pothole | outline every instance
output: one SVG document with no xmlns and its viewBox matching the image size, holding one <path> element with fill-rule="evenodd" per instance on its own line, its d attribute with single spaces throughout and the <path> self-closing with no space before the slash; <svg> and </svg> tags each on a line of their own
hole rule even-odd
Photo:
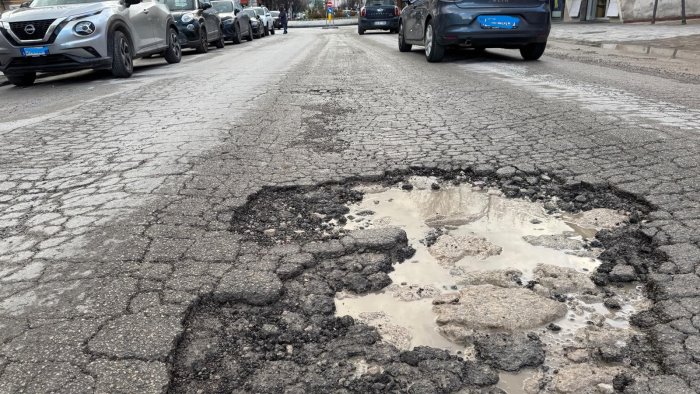
<svg viewBox="0 0 700 394">
<path fill-rule="evenodd" d="M 412 246 L 416 249 L 415 255 L 390 273 L 393 284 L 382 291 L 359 296 L 343 291 L 336 296 L 336 315 L 348 315 L 377 328 L 384 341 L 406 350 L 419 346 L 438 347 L 467 358 L 472 352 L 485 353 L 484 337 L 506 334 L 502 339 L 507 342 L 529 333 L 541 341 L 547 355 L 546 370 L 502 374 L 500 387 L 510 393 L 536 392 L 546 386 L 556 389 L 568 384 L 567 374 L 620 374 L 625 368 L 606 364 L 623 361 L 625 348 L 630 338 L 640 333 L 628 323 L 634 313 L 651 307 L 639 284 L 630 282 L 634 277 L 622 278 L 627 282 L 604 288 L 598 286 L 589 278 L 601 264 L 599 257 L 605 250 L 595 236 L 599 231 L 619 229 L 628 224 L 629 212 L 598 208 L 573 214 L 556 211 L 542 202 L 507 198 L 500 190 L 488 188 L 482 183 L 449 184 L 432 177 L 412 177 L 403 184 L 391 187 L 361 185 L 356 188 L 364 194 L 363 200 L 350 205 L 344 228 L 348 230 L 396 227 L 404 229 Z M 504 369 L 518 371 L 523 365 L 516 363 Z M 606 390 L 608 382 L 604 379 L 593 384 L 604 384 L 599 390 Z M 597 370 L 581 371 L 580 365 Z"/>
<path fill-rule="evenodd" d="M 497 178 L 495 170 L 440 173 L 440 177 L 389 175 L 374 183 L 353 182 L 284 189 L 264 189 L 234 211 L 230 231 L 237 233 L 239 253 L 234 260 L 222 262 L 219 280 L 192 308 L 185 322 L 185 331 L 173 355 L 173 374 L 169 392 L 255 392 L 266 393 L 345 392 L 488 393 L 499 392 L 493 385 L 508 392 L 609 392 L 615 379 L 618 390 L 640 374 L 653 373 L 654 355 L 644 335 L 629 325 L 630 315 L 648 306 L 635 279 L 645 280 L 647 267 L 660 262 L 646 240 L 635 233 L 641 206 L 607 190 L 595 190 L 580 184 L 564 184 L 542 174 L 522 173 L 512 168 Z"/>
</svg>

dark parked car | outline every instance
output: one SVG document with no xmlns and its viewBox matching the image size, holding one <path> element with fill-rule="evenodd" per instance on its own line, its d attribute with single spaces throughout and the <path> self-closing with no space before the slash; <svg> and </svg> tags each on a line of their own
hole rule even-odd
<svg viewBox="0 0 700 394">
<path fill-rule="evenodd" d="M 218 13 L 222 21 L 225 40 L 231 41 L 235 44 L 241 43 L 243 36 L 250 41 L 253 39 L 253 31 L 249 17 L 246 13 L 242 13 L 242 7 L 238 6 L 231 0 L 218 0 L 211 2 L 213 7 Z"/>
<path fill-rule="evenodd" d="M 400 52 L 407 52 L 411 50 L 412 45 L 424 46 L 426 57 L 429 62 L 440 62 L 447 46 L 458 46 L 478 49 L 489 48 L 505 48 L 518 49 L 525 60 L 538 60 L 544 52 L 551 26 L 549 0 L 407 0 L 408 4 L 401 12 L 398 42 Z"/>
<path fill-rule="evenodd" d="M 281 29 L 282 27 L 281 22 L 279 17 L 280 13 L 280 11 L 270 11 L 270 13 L 273 19 L 273 24 L 275 28 Z"/>
<path fill-rule="evenodd" d="M 358 34 L 363 35 L 366 30 L 388 30 L 393 33 L 398 32 L 400 10 L 395 4 L 395 0 L 368 0 L 364 7 L 361 8 L 358 20 Z"/>
<path fill-rule="evenodd" d="M 165 3 L 169 8 L 173 17 L 177 23 L 180 43 L 182 47 L 194 48 L 197 52 L 202 53 L 207 52 L 210 43 L 215 44 L 217 48 L 224 48 L 224 38 L 222 22 L 218 15 L 217 11 L 213 8 L 211 3 L 200 0 L 165 0 Z"/>
<path fill-rule="evenodd" d="M 245 8 L 242 12 L 248 16 L 250 20 L 254 38 L 260 38 L 264 36 L 264 28 L 263 23 L 255 11 L 251 8 Z"/>
</svg>

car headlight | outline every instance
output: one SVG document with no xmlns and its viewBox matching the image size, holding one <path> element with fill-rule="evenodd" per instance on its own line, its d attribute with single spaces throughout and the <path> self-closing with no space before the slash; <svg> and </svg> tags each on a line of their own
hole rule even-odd
<svg viewBox="0 0 700 394">
<path fill-rule="evenodd" d="M 195 19 L 194 18 L 193 14 L 189 13 L 186 13 L 182 15 L 181 20 L 184 23 L 188 23 Z"/>
<path fill-rule="evenodd" d="M 95 31 L 95 26 L 92 22 L 88 21 L 81 21 L 77 23 L 76 23 L 73 29 L 76 34 L 82 36 L 88 36 L 94 33 Z"/>
<path fill-rule="evenodd" d="M 9 28 L 9 24 L 8 22 L 0 21 L 0 28 L 8 30 L 10 27 Z"/>
</svg>

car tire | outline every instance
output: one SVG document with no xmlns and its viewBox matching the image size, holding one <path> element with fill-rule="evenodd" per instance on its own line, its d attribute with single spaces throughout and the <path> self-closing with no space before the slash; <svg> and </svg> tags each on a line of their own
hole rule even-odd
<svg viewBox="0 0 700 394">
<path fill-rule="evenodd" d="M 121 78 L 129 78 L 133 73 L 133 52 L 131 47 L 131 43 L 127 36 L 121 30 L 116 30 L 112 36 L 112 62 L 111 73 L 114 77 Z"/>
<path fill-rule="evenodd" d="M 247 41 L 253 41 L 254 39 L 254 35 L 253 31 L 252 24 L 249 24 L 249 33 L 247 37 Z"/>
<path fill-rule="evenodd" d="M 441 62 L 444 57 L 445 51 L 445 47 L 441 45 L 437 42 L 437 38 L 434 32 L 435 32 L 434 19 L 431 19 L 426 28 L 424 36 L 425 55 L 428 62 L 434 63 Z"/>
<path fill-rule="evenodd" d="M 219 31 L 219 38 L 214 42 L 215 46 L 219 49 L 221 49 L 225 47 L 225 41 L 223 33 L 223 27 L 220 26 Z"/>
<path fill-rule="evenodd" d="M 268 27 L 266 25 L 264 28 L 263 36 L 268 36 L 270 34 L 269 31 Z"/>
<path fill-rule="evenodd" d="M 364 35 L 365 31 L 365 30 L 359 27 L 358 28 L 358 34 L 360 35 Z"/>
<path fill-rule="evenodd" d="M 26 72 L 28 73 L 14 74 L 5 74 L 5 76 L 10 83 L 16 86 L 21 87 L 27 87 L 33 85 L 36 79 L 36 72 Z"/>
<path fill-rule="evenodd" d="M 270 30 L 270 34 L 273 35 L 275 34 L 275 29 L 274 25 L 273 25 Z"/>
<path fill-rule="evenodd" d="M 182 53 L 178 38 L 178 34 L 176 30 L 170 27 L 168 34 L 168 48 L 163 54 L 163 56 L 168 64 L 173 64 L 181 62 Z"/>
<path fill-rule="evenodd" d="M 546 42 L 544 43 L 537 43 L 529 44 L 524 47 L 520 48 L 520 53 L 524 60 L 529 61 L 534 61 L 539 59 L 543 54 L 545 50 L 546 46 Z"/>
<path fill-rule="evenodd" d="M 410 52 L 412 48 L 412 45 L 405 42 L 403 23 L 399 25 L 398 34 L 398 47 L 400 52 Z"/>
<path fill-rule="evenodd" d="M 240 27 L 238 23 L 237 22 L 234 26 L 234 30 L 232 40 L 233 44 L 240 44 L 242 41 L 242 37 Z"/>
<path fill-rule="evenodd" d="M 209 43 L 208 42 L 206 29 L 202 27 L 200 30 L 199 42 L 197 46 L 195 47 L 195 51 L 198 53 L 204 53 L 208 52 Z"/>
</svg>

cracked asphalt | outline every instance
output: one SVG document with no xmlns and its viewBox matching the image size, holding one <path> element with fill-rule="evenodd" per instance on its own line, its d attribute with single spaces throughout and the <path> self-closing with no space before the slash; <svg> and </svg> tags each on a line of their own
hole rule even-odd
<svg viewBox="0 0 700 394">
<path fill-rule="evenodd" d="M 522 171 L 547 173 L 570 183 L 584 182 L 594 188 L 607 188 L 652 207 L 641 230 L 665 261 L 651 268 L 646 284 L 655 307 L 638 319 L 654 347 L 659 367 L 644 380 L 624 388 L 629 393 L 700 393 L 700 92 L 697 82 L 697 65 L 632 57 L 605 57 L 594 51 L 569 56 L 566 47 L 555 48 L 539 62 L 523 63 L 516 51 L 494 50 L 480 57 L 464 52 L 450 53 L 443 64 L 427 64 L 421 52 L 398 53 L 395 35 L 381 33 L 358 36 L 352 27 L 335 30 L 303 29 L 202 55 L 188 55 L 180 65 L 167 66 L 158 58 L 141 62 L 133 78 L 119 81 L 91 72 L 46 78 L 30 89 L 1 86 L 0 157 L 0 392 L 143 392 L 184 391 L 182 380 L 174 379 L 173 364 L 188 316 L 201 298 L 224 295 L 232 303 L 230 287 L 239 289 L 232 301 L 243 299 L 257 305 L 276 301 L 282 285 L 265 264 L 269 256 L 286 256 L 290 251 L 271 250 L 244 237 L 231 226 L 235 210 L 266 187 L 309 186 L 352 179 L 380 179 L 388 172 L 422 168 L 453 170 L 513 166 Z M 250 290 L 239 278 L 267 285 Z M 274 392 L 275 386 L 251 386 Z"/>
</svg>

